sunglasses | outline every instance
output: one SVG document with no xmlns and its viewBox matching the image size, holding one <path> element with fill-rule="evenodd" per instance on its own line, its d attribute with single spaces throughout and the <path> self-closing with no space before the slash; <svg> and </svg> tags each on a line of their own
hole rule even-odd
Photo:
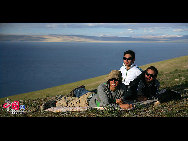
<svg viewBox="0 0 188 141">
<path fill-rule="evenodd" d="M 124 57 L 123 56 L 123 60 L 133 60 L 133 58 L 131 57 L 128 58 Z"/>
<path fill-rule="evenodd" d="M 147 72 L 146 71 L 146 75 L 151 77 L 154 78 L 155 76 L 156 75 L 150 74 Z"/>
</svg>

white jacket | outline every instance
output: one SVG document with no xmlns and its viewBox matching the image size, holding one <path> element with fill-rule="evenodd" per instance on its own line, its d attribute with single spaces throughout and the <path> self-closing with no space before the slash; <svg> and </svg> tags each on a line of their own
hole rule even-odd
<svg viewBox="0 0 188 141">
<path fill-rule="evenodd" d="M 122 78 L 122 83 L 126 84 L 124 85 L 130 85 L 128 84 L 136 78 L 136 77 L 142 73 L 142 69 L 137 66 L 138 65 L 132 64 L 129 70 L 127 70 L 125 65 L 123 62 L 123 65 L 120 69 L 120 70 L 122 74 L 123 80 Z"/>
</svg>

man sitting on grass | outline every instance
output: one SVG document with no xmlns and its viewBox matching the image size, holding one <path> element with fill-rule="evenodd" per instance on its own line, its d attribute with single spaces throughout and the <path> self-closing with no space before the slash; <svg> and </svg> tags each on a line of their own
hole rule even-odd
<svg viewBox="0 0 188 141">
<path fill-rule="evenodd" d="M 167 101 L 180 99 L 181 97 L 180 93 L 169 89 L 163 89 L 159 91 L 160 83 L 157 79 L 158 71 L 154 66 L 150 66 L 144 71 L 135 79 L 133 80 L 127 88 L 127 95 L 131 95 L 132 97 L 128 99 L 124 99 L 124 101 L 119 101 L 125 104 L 127 100 L 128 101 L 132 100 L 136 101 L 136 103 L 132 102 L 135 104 L 146 101 L 148 101 L 144 103 L 150 104 L 154 102 L 160 103 L 163 102 L 167 102 Z"/>
<path fill-rule="evenodd" d="M 132 108 L 132 104 L 130 104 L 119 102 L 122 99 L 126 99 L 130 97 L 131 97 L 132 93 L 126 93 L 126 87 L 122 82 L 122 76 L 121 71 L 115 70 L 114 70 L 108 75 L 107 80 L 107 82 L 100 84 L 97 89 L 97 94 L 94 95 L 89 101 L 89 106 L 92 107 L 104 107 L 106 106 L 119 107 L 123 109 L 127 109 Z"/>
<path fill-rule="evenodd" d="M 157 80 L 158 70 L 153 66 L 151 66 L 149 67 L 132 82 L 131 81 L 130 88 L 128 91 L 128 92 L 133 93 L 134 97 L 135 99 L 136 97 L 136 100 L 140 101 L 144 101 L 148 99 L 151 99 L 158 96 L 159 89 L 160 85 L 159 81 Z"/>
<path fill-rule="evenodd" d="M 116 102 L 119 104 L 128 104 L 137 105 L 138 103 L 156 98 L 158 95 L 160 83 L 159 82 L 156 78 L 157 78 L 158 71 L 154 66 L 150 66 L 144 71 L 135 79 L 131 82 L 130 83 L 128 87 L 126 87 L 126 95 L 127 95 L 131 96 L 127 98 L 124 97 L 124 99 L 120 99 Z"/>
<path fill-rule="evenodd" d="M 134 62 L 135 62 L 135 52 L 131 50 L 126 50 L 128 51 L 124 52 L 123 61 L 123 65 L 120 69 L 123 79 L 122 77 L 122 81 L 126 86 L 127 88 L 130 82 L 131 82 L 138 76 L 142 73 L 142 69 L 137 66 Z"/>
</svg>

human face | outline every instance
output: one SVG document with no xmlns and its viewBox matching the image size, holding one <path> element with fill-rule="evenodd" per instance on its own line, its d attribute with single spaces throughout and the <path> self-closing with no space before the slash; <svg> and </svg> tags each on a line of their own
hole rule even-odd
<svg viewBox="0 0 188 141">
<path fill-rule="evenodd" d="M 150 82 L 154 80 L 155 78 L 155 72 L 152 70 L 150 69 L 149 68 L 145 74 L 145 78 L 146 82 Z"/>
<path fill-rule="evenodd" d="M 119 83 L 120 82 L 116 79 L 111 79 L 110 82 L 110 89 L 111 91 L 115 91 Z"/>
<path fill-rule="evenodd" d="M 132 59 L 132 56 L 130 54 L 126 54 L 125 53 L 124 58 L 128 58 L 126 59 L 127 60 L 123 59 L 125 66 L 129 67 L 133 64 L 135 59 Z"/>
</svg>

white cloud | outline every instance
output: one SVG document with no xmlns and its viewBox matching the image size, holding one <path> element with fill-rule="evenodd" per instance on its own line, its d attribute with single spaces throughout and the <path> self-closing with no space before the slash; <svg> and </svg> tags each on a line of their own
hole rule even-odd
<svg viewBox="0 0 188 141">
<path fill-rule="evenodd" d="M 134 32 L 133 29 L 129 29 L 131 28 L 127 29 L 129 32 L 129 33 L 133 33 Z"/>
<path fill-rule="evenodd" d="M 185 30 L 181 29 L 175 29 L 172 31 L 177 32 L 181 32 Z"/>
<path fill-rule="evenodd" d="M 150 35 L 142 36 L 138 36 L 136 37 L 147 39 L 153 39 L 156 38 L 154 39 L 158 38 L 156 39 L 165 38 L 177 37 L 181 37 L 184 35 L 170 35 L 167 34 L 163 35 Z"/>
<path fill-rule="evenodd" d="M 184 35 L 171 35 L 165 34 L 167 35 L 162 35 L 161 38 L 165 38 L 176 37 L 182 37 Z"/>
<path fill-rule="evenodd" d="M 149 32 L 153 32 L 157 29 L 160 29 L 158 27 L 155 27 L 151 28 L 143 28 L 144 32 L 143 30 L 144 33 Z"/>
</svg>

